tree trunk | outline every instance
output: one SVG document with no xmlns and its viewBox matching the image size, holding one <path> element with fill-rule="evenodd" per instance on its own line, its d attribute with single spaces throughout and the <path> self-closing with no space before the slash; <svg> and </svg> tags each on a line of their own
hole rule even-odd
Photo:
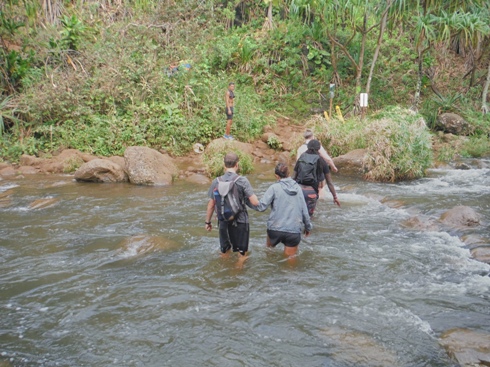
<svg viewBox="0 0 490 367">
<path fill-rule="evenodd" d="M 356 68 L 356 76 L 355 91 L 355 95 L 354 112 L 357 113 L 360 111 L 360 104 L 361 82 L 362 74 L 364 59 L 365 47 L 368 30 L 367 32 L 367 11 L 364 15 L 361 46 L 359 57 L 359 61 Z"/>
<path fill-rule="evenodd" d="M 420 100 L 421 89 L 422 85 L 423 71 L 423 52 L 419 52 L 418 59 L 418 64 L 417 83 L 414 98 L 411 109 L 415 111 L 418 111 L 418 107 Z"/>
<path fill-rule="evenodd" d="M 331 83 L 335 84 L 339 86 L 343 83 L 338 72 L 337 58 L 335 50 L 335 43 L 331 41 L 331 64 L 333 71 L 333 73 Z"/>
<path fill-rule="evenodd" d="M 371 83 L 374 72 L 375 65 L 377 61 L 383 38 L 386 27 L 387 22 L 388 12 L 392 4 L 392 1 L 389 1 L 385 10 L 382 17 L 377 43 L 377 44 L 373 57 L 366 87 L 366 93 L 369 94 L 370 92 Z"/>
<path fill-rule="evenodd" d="M 487 102 L 488 90 L 489 90 L 490 82 L 490 60 L 489 62 L 486 81 L 484 87 L 482 94 L 482 112 L 484 115 L 490 112 L 489 109 Z"/>
<path fill-rule="evenodd" d="M 269 21 L 270 26 L 271 30 L 273 28 L 273 24 L 272 7 L 272 0 L 269 3 L 267 16 Z"/>
</svg>

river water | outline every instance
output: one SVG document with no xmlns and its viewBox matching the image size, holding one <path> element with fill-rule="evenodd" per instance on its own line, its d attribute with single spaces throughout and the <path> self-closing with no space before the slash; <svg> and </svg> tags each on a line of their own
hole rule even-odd
<svg viewBox="0 0 490 367">
<path fill-rule="evenodd" d="M 0 194 L 4 196 L 0 210 L 0 366 L 376 366 L 456 366 L 437 341 L 441 333 L 452 328 L 467 328 L 490 334 L 490 266 L 472 259 L 459 236 L 464 233 L 448 228 L 420 231 L 403 227 L 402 222 L 413 216 L 436 220 L 445 211 L 457 205 L 469 205 L 482 215 L 482 225 L 470 233 L 488 238 L 490 211 L 490 170 L 474 168 L 470 170 L 433 169 L 427 178 L 399 184 L 373 184 L 337 175 L 333 178 L 343 207 L 337 209 L 328 199 L 318 202 L 312 235 L 303 241 L 295 264 L 284 260 L 281 247 L 270 251 L 264 247 L 267 213 L 251 213 L 251 255 L 241 270 L 236 265 L 236 258 L 220 259 L 216 229 L 209 233 L 203 229 L 207 187 L 180 182 L 168 187 L 144 187 L 125 184 L 92 184 L 75 182 L 71 176 L 41 176 L 20 180 L 0 180 Z M 271 166 L 248 177 L 260 198 L 273 179 Z"/>
</svg>

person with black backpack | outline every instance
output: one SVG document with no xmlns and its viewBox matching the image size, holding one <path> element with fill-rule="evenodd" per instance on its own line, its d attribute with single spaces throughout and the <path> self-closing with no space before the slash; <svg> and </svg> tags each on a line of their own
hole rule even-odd
<svg viewBox="0 0 490 367">
<path fill-rule="evenodd" d="M 224 162 L 225 174 L 213 180 L 208 192 L 209 199 L 206 213 L 205 228 L 208 232 L 212 230 L 212 224 L 211 222 L 214 211 L 217 215 L 218 221 L 220 248 L 222 256 L 228 256 L 230 250 L 239 253 L 239 262 L 243 263 L 246 260 L 249 243 L 249 218 L 246 206 L 252 207 L 258 205 L 259 202 L 248 179 L 237 174 L 239 167 L 239 157 L 234 153 L 227 153 L 224 158 Z"/>
<path fill-rule="evenodd" d="M 313 215 L 319 195 L 319 183 L 325 178 L 328 187 L 333 197 L 333 202 L 340 207 L 340 203 L 337 196 L 331 177 L 329 167 L 325 160 L 319 156 L 319 152 L 321 145 L 318 140 L 313 139 L 308 142 L 307 147 L 307 151 L 300 156 L 295 165 L 294 170 L 293 179 L 301 186 L 308 209 L 309 215 Z"/>
</svg>

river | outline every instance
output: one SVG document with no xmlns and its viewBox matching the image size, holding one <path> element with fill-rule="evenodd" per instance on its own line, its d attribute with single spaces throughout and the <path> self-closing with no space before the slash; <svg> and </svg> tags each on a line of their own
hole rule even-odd
<svg viewBox="0 0 490 367">
<path fill-rule="evenodd" d="M 403 221 L 413 216 L 436 219 L 447 210 L 457 205 L 468 205 L 482 215 L 482 225 L 470 233 L 488 238 L 490 211 L 490 169 L 475 167 L 469 170 L 433 169 L 425 179 L 395 184 L 369 183 L 335 174 L 333 178 L 343 207 L 335 207 L 329 199 L 318 202 L 312 235 L 302 241 L 296 264 L 284 260 L 281 247 L 274 250 L 264 248 L 267 213 L 251 213 L 251 253 L 242 270 L 236 267 L 236 258 L 219 258 L 217 231 L 204 231 L 207 187 L 180 181 L 169 187 L 147 187 L 124 184 L 92 184 L 75 182 L 72 176 L 37 176 L 26 179 L 0 181 L 3 204 L 0 210 L 0 367 L 9 366 L 327 366 L 457 366 L 437 341 L 441 333 L 452 328 L 467 328 L 490 333 L 490 266 L 472 259 L 457 230 L 443 229 L 422 232 L 402 226 Z M 271 166 L 264 172 L 248 175 L 260 198 L 273 180 Z"/>
</svg>

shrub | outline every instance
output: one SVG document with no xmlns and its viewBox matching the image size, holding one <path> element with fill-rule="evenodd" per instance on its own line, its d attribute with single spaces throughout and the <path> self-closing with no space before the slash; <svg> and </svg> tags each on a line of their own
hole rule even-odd
<svg viewBox="0 0 490 367">
<path fill-rule="evenodd" d="M 239 156 L 239 173 L 244 174 L 252 172 L 253 168 L 253 160 L 250 155 L 242 151 L 236 143 L 232 141 L 221 140 L 214 141 L 207 147 L 203 156 L 203 162 L 210 177 L 216 177 L 224 174 L 224 158 L 227 153 L 234 152 Z"/>
<path fill-rule="evenodd" d="M 277 137 L 278 136 L 271 135 L 268 139 L 267 143 L 270 148 L 276 150 L 282 149 L 282 144 Z"/>
<path fill-rule="evenodd" d="M 489 137 L 485 136 L 470 136 L 468 140 L 463 144 L 461 151 L 461 155 L 464 157 L 481 157 L 486 156 L 490 154 L 490 141 Z"/>
<path fill-rule="evenodd" d="M 320 140 L 327 151 L 334 157 L 356 149 L 366 148 L 368 152 L 364 163 L 366 174 L 366 179 L 374 181 L 386 181 L 391 182 L 408 179 L 423 177 L 427 168 L 432 165 L 432 144 L 430 132 L 421 116 L 397 107 L 382 110 L 367 120 L 361 120 L 357 118 L 352 118 L 345 121 L 341 121 L 334 119 L 328 121 L 321 115 L 315 116 L 307 122 L 307 126 L 313 129 L 316 138 Z"/>
<path fill-rule="evenodd" d="M 432 165 L 432 144 L 430 132 L 421 116 L 399 108 L 390 108 L 375 116 L 372 121 L 364 130 L 364 134 L 370 137 L 367 146 L 368 152 L 363 163 L 367 172 L 364 178 L 374 181 L 385 181 L 392 182 L 423 177 L 426 169 Z"/>
</svg>

